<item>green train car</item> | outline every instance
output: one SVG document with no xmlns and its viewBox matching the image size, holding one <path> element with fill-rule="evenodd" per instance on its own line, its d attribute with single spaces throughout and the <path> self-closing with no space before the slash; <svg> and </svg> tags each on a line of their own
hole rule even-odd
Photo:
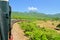
<svg viewBox="0 0 60 40">
<path fill-rule="evenodd" d="M 11 6 L 10 8 L 8 0 L 0 0 L 0 40 L 9 40 L 9 39 L 11 35 L 11 22 L 10 24 L 11 20 Z"/>
</svg>

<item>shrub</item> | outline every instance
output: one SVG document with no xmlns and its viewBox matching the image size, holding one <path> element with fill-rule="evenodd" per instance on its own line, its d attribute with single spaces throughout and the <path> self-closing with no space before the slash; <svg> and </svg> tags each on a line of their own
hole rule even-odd
<svg viewBox="0 0 60 40">
<path fill-rule="evenodd" d="M 37 27 L 37 25 L 33 22 L 23 22 L 19 23 L 21 28 L 25 31 L 26 32 L 24 32 L 27 37 L 29 37 L 29 40 L 60 40 L 60 34 L 59 34 L 54 30 L 46 28 L 41 28 Z"/>
</svg>

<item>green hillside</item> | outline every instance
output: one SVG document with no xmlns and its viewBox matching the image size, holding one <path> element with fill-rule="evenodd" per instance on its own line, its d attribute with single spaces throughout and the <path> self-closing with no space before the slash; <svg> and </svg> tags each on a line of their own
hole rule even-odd
<svg viewBox="0 0 60 40">
<path fill-rule="evenodd" d="M 55 13 L 57 14 L 51 16 L 56 17 L 60 18 L 60 13 Z"/>
<path fill-rule="evenodd" d="M 60 20 L 60 17 L 59 16 L 60 14 L 51 15 L 44 14 L 44 13 L 32 12 L 12 12 L 12 18 L 15 19 L 27 19 L 31 20 L 29 19 L 33 20 L 31 19 L 36 20 L 36 19 L 39 20 L 52 20 L 52 19 L 56 20 Z"/>
<path fill-rule="evenodd" d="M 43 13 L 38 13 L 38 12 L 12 12 L 12 16 L 11 17 L 12 17 L 12 19 L 21 19 L 22 20 L 22 19 L 25 19 L 26 21 L 21 21 L 17 23 L 20 25 L 20 28 L 25 31 L 23 31 L 26 37 L 30 38 L 28 40 L 60 40 L 60 33 L 57 32 L 55 29 L 52 29 L 54 27 L 55 28 L 55 26 L 56 24 L 55 23 L 57 23 L 57 21 L 54 20 L 60 20 L 60 18 L 55 15 L 48 15 Z M 49 21 L 49 20 L 53 20 L 53 21 Z M 43 20 L 43 21 L 40 21 L 40 20 Z M 31 21 L 29 21 L 30 19 Z M 42 25 L 42 23 L 44 24 Z M 51 29 L 50 27 L 52 27 Z M 43 22 L 43 21 L 45 21 Z M 60 22 L 58 21 L 58 22 Z M 46 25 L 46 24 L 48 24 Z M 33 21 L 32 21 L 33 20 Z M 35 20 L 36 20 L 36 21 Z M 41 24 L 41 25 L 40 24 Z M 42 26 L 41 26 L 42 25 Z M 44 26 L 45 25 L 45 26 Z M 48 25 L 49 25 L 49 26 Z M 43 26 L 43 27 L 42 27 Z M 48 27 L 47 27 L 48 26 Z M 59 26 L 60 27 L 60 26 Z"/>
</svg>

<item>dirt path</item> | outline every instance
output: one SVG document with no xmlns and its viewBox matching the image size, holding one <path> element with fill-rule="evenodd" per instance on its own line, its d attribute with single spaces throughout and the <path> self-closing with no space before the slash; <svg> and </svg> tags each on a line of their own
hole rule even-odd
<svg viewBox="0 0 60 40">
<path fill-rule="evenodd" d="M 24 33 L 22 29 L 20 28 L 18 23 L 15 23 L 13 26 L 12 30 L 13 40 L 27 40 L 27 38 L 28 37 L 24 36 Z"/>
</svg>

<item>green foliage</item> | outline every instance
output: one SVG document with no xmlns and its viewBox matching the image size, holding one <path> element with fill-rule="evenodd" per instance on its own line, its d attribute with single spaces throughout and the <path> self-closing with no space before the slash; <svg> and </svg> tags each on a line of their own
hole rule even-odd
<svg viewBox="0 0 60 40">
<path fill-rule="evenodd" d="M 54 30 L 46 28 L 41 28 L 36 25 L 37 24 L 33 22 L 36 20 L 42 20 L 46 22 L 48 20 L 53 20 L 51 21 L 55 20 L 58 21 L 56 20 L 60 20 L 58 17 L 51 17 L 52 15 L 49 16 L 45 14 L 36 12 L 23 12 L 25 13 L 21 12 L 20 13 L 18 12 L 13 12 L 11 18 L 14 19 L 19 19 L 24 20 L 22 19 L 29 20 L 30 20 L 30 22 L 26 21 L 28 22 L 23 22 L 19 23 L 21 28 L 23 29 L 26 36 L 29 37 L 29 40 L 60 40 L 60 34 L 58 33 Z M 52 25 L 54 25 L 53 22 Z"/>
<path fill-rule="evenodd" d="M 17 13 L 19 12 L 13 12 L 11 18 L 16 19 L 21 19 L 32 20 L 50 20 L 50 17 L 47 15 L 42 13 L 34 12 L 23 12 Z"/>
<path fill-rule="evenodd" d="M 56 16 L 52 15 L 48 15 L 43 13 L 33 12 L 12 12 L 11 16 L 12 14 L 11 18 L 14 19 L 20 19 L 33 20 L 45 20 L 43 21 L 52 20 L 60 20 L 60 18 L 57 14 Z M 59 15 L 60 15 L 60 14 L 59 13 Z"/>
<path fill-rule="evenodd" d="M 41 40 L 48 40 L 45 34 L 44 34 L 41 36 Z"/>
<path fill-rule="evenodd" d="M 55 17 L 51 20 L 53 20 L 53 19 L 57 21 L 58 20 L 60 20 L 60 18 L 56 17 Z"/>
<path fill-rule="evenodd" d="M 23 22 L 19 23 L 22 29 L 23 29 L 26 36 L 29 37 L 29 40 L 60 40 L 60 34 L 58 33 L 54 30 L 46 28 L 41 28 L 37 27 L 36 22 L 35 24 L 32 20 L 32 22 Z"/>
</svg>

